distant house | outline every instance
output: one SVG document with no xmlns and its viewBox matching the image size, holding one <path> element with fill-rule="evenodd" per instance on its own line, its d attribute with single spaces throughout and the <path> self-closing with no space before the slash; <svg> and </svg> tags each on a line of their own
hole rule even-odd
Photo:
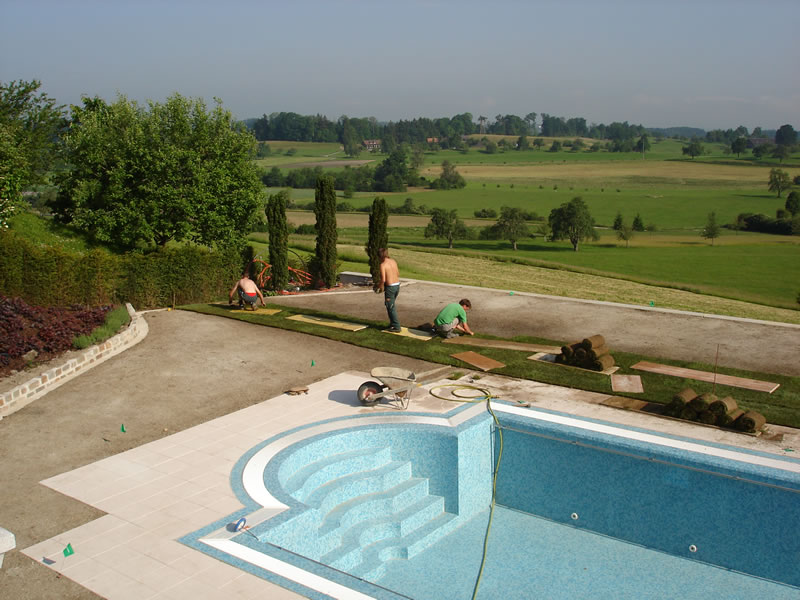
<svg viewBox="0 0 800 600">
<path fill-rule="evenodd" d="M 381 141 L 378 139 L 363 139 L 363 144 L 367 150 L 371 152 L 376 151 L 380 151 L 381 147 Z"/>
<path fill-rule="evenodd" d="M 433 143 L 439 143 L 439 138 L 437 137 L 428 137 L 426 140 L 428 144 Z"/>
<path fill-rule="evenodd" d="M 747 141 L 747 148 L 753 148 L 767 144 L 773 143 L 773 140 L 769 138 L 758 138 L 750 137 Z"/>
</svg>

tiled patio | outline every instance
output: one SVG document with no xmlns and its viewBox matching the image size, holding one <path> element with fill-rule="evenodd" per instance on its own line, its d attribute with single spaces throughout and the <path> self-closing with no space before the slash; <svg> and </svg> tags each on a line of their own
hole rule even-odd
<svg viewBox="0 0 800 600">
<path fill-rule="evenodd" d="M 286 430 L 327 419 L 385 412 L 387 404 L 368 409 L 357 402 L 355 391 L 368 376 L 362 373 L 344 373 L 309 385 L 309 393 L 293 396 L 286 394 L 41 482 L 45 486 L 106 512 L 106 516 L 22 550 L 28 556 L 102 596 L 114 600 L 175 599 L 194 598 L 201 599 L 298 598 L 302 596 L 181 544 L 177 539 L 221 519 L 242 508 L 231 486 L 231 471 L 240 457 L 259 443 Z M 675 434 L 678 424 L 649 415 L 632 413 L 600 405 L 604 395 L 488 375 L 481 378 L 479 385 L 506 399 L 532 402 L 534 407 L 546 408 Z M 783 447 L 745 436 L 702 427 L 682 426 L 679 435 L 782 454 Z M 425 392 L 445 380 L 416 391 L 410 410 L 440 413 L 449 411 L 455 406 Z M 70 544 L 75 553 L 65 557 L 63 551 Z"/>
</svg>

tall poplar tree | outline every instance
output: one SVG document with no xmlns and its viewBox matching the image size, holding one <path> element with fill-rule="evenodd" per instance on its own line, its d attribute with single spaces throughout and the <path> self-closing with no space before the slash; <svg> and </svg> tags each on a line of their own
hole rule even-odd
<svg viewBox="0 0 800 600">
<path fill-rule="evenodd" d="M 388 211 L 385 199 L 381 197 L 376 197 L 373 202 L 371 212 L 369 217 L 368 238 L 365 248 L 369 260 L 370 272 L 372 276 L 374 290 L 378 289 L 380 282 L 380 262 L 379 249 L 388 247 L 388 233 L 387 229 L 388 221 Z"/>
<path fill-rule="evenodd" d="M 271 267 L 270 289 L 278 291 L 284 290 L 288 283 L 288 230 L 286 216 L 286 211 L 288 196 L 287 191 L 282 191 L 269 196 L 266 211 L 268 221 L 269 249 L 269 260 Z"/>
<path fill-rule="evenodd" d="M 337 247 L 336 198 L 333 176 L 323 176 L 318 178 L 316 183 L 314 211 L 315 212 L 317 233 L 315 253 L 311 268 L 313 277 L 325 286 L 331 288 L 337 283 Z"/>
</svg>

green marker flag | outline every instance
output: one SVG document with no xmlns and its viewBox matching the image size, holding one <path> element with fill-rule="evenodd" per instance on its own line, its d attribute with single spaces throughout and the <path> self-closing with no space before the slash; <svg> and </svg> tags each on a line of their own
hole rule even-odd
<svg viewBox="0 0 800 600">
<path fill-rule="evenodd" d="M 312 368 L 314 365 L 315 367 L 315 362 L 312 358 L 311 363 Z"/>
<path fill-rule="evenodd" d="M 70 555 L 74 554 L 74 551 L 71 545 L 71 543 L 68 543 L 66 547 L 63 549 L 63 553 L 64 557 L 70 556 Z"/>
<path fill-rule="evenodd" d="M 123 423 L 121 426 L 120 432 L 121 431 L 122 433 L 126 433 L 126 429 Z"/>
</svg>

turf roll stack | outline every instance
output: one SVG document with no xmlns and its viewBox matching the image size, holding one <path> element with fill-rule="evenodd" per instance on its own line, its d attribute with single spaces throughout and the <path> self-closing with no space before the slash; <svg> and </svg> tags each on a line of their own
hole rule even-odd
<svg viewBox="0 0 800 600">
<path fill-rule="evenodd" d="M 561 347 L 561 354 L 556 356 L 556 362 L 558 363 L 596 371 L 603 371 L 614 366 L 615 362 L 611 355 L 602 335 L 594 335 L 577 342 Z"/>
<path fill-rule="evenodd" d="M 730 396 L 719 398 L 713 394 L 708 392 L 698 395 L 692 388 L 685 388 L 674 395 L 670 403 L 664 406 L 662 411 L 663 415 L 736 430 L 748 433 L 758 433 L 766 423 L 765 417 L 760 413 L 739 408 L 735 399 Z"/>
</svg>

